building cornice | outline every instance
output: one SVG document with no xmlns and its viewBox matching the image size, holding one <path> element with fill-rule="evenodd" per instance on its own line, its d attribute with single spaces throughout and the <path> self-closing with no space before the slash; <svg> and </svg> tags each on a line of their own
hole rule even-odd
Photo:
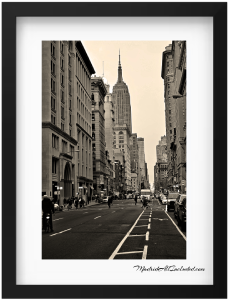
<svg viewBox="0 0 228 300">
<path fill-rule="evenodd" d="M 63 137 L 70 142 L 75 145 L 79 144 L 78 143 L 77 140 L 76 140 L 69 135 L 65 132 L 63 131 L 58 127 L 50 122 L 42 122 L 42 128 L 48 128 L 52 130 Z"/>
<path fill-rule="evenodd" d="M 94 88 L 99 88 L 99 89 L 101 92 L 103 97 L 105 97 L 107 93 L 107 90 L 103 81 L 101 77 L 92 77 L 91 80 L 91 89 Z"/>
<path fill-rule="evenodd" d="M 83 133 L 85 133 L 91 140 L 92 138 L 89 134 L 89 133 L 84 130 L 77 122 L 76 125 Z"/>
</svg>

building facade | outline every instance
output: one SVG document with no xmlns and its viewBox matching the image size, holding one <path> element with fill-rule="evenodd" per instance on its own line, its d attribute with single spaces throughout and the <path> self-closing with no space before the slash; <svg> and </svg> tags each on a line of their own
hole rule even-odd
<svg viewBox="0 0 228 300">
<path fill-rule="evenodd" d="M 167 149 L 168 167 L 168 185 L 169 189 L 185 191 L 186 187 L 186 120 L 186 41 L 173 41 L 165 50 L 163 53 L 162 64 L 162 77 L 164 80 L 164 94 L 165 102 L 166 124 Z"/>
<path fill-rule="evenodd" d="M 91 88 L 92 110 L 92 146 L 93 168 L 93 186 L 96 194 L 101 196 L 102 191 L 107 190 L 107 182 L 106 178 L 107 174 L 106 169 L 106 153 L 105 146 L 106 148 L 105 139 L 105 122 L 104 99 L 107 92 L 105 85 L 101 77 L 91 77 Z"/>
<path fill-rule="evenodd" d="M 126 166 L 126 189 L 129 190 L 131 189 L 131 172 L 130 149 L 130 139 L 132 131 L 131 116 L 131 112 L 130 95 L 127 84 L 123 80 L 122 73 L 122 69 L 120 61 L 120 56 L 119 54 L 118 77 L 117 82 L 113 88 L 112 99 L 114 106 L 115 116 L 114 139 L 115 147 L 121 149 L 125 156 Z"/>
<path fill-rule="evenodd" d="M 77 90 L 80 81 L 80 88 L 88 104 L 88 114 L 89 114 L 90 96 L 90 76 L 95 72 L 83 46 L 80 41 L 44 41 L 42 44 L 42 193 L 54 198 L 61 206 L 63 203 L 63 199 L 73 196 L 78 192 L 78 165 L 81 166 L 78 158 L 81 154 L 77 125 L 78 121 L 78 111 Z M 91 144 L 91 136 L 89 133 L 89 125 L 91 128 L 91 107 L 89 116 L 87 122 L 82 125 L 86 128 L 85 132 L 88 133 L 88 146 L 87 151 L 89 156 L 89 139 Z M 89 170 L 86 179 L 92 180 L 92 161 L 87 161 Z"/>
<path fill-rule="evenodd" d="M 142 137 L 138 138 L 137 139 L 138 146 L 139 152 L 138 150 L 139 154 L 139 167 L 141 175 L 141 188 L 145 188 L 145 175 L 146 177 L 145 170 L 145 159 L 144 142 L 144 138 L 140 138 Z"/>
</svg>

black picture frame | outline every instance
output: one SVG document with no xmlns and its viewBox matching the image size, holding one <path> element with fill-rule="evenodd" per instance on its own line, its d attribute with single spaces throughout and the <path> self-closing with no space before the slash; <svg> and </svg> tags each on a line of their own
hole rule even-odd
<svg viewBox="0 0 228 300">
<path fill-rule="evenodd" d="M 123 3 L 101 3 L 72 3 L 25 3 L 3 2 L 2 7 L 2 110 L 2 298 L 9 298 L 146 298 L 227 298 L 227 201 L 227 193 L 226 189 L 227 183 L 227 70 L 227 3 L 223 2 L 197 3 L 170 3 Z M 214 71 L 213 78 L 214 85 L 213 114 L 214 121 L 213 134 L 213 153 L 214 157 L 213 166 L 214 173 L 213 180 L 214 187 L 213 204 L 214 230 L 213 275 L 214 285 L 182 285 L 176 286 L 136 285 L 129 286 L 125 285 L 118 286 L 114 285 L 63 286 L 43 285 L 16 285 L 16 162 L 16 17 L 68 17 L 76 16 L 97 17 L 197 17 L 213 17 L 213 67 Z"/>
</svg>

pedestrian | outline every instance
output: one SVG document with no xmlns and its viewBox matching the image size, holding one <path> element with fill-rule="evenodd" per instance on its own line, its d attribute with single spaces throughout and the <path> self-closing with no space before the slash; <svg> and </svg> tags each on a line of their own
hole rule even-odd
<svg viewBox="0 0 228 300">
<path fill-rule="evenodd" d="M 78 205 L 79 203 L 78 197 L 76 197 L 74 203 L 76 209 L 78 209 Z"/>
<path fill-rule="evenodd" d="M 112 201 L 111 197 L 109 195 L 108 198 L 108 204 L 109 208 L 110 208 Z"/>
<path fill-rule="evenodd" d="M 43 229 L 46 230 L 46 217 L 48 213 L 50 216 L 50 228 L 53 233 L 53 226 L 52 217 L 52 213 L 54 213 L 54 205 L 51 200 L 47 195 L 45 195 L 42 202 L 43 218 Z"/>
<path fill-rule="evenodd" d="M 135 193 L 134 202 L 135 200 L 135 206 L 137 203 L 137 195 Z"/>
</svg>

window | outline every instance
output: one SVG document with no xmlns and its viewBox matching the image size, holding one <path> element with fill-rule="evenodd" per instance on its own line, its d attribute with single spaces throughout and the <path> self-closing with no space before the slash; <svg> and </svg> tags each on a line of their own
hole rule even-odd
<svg viewBox="0 0 228 300">
<path fill-rule="evenodd" d="M 124 136 L 119 136 L 119 139 L 124 139 Z"/>
<path fill-rule="evenodd" d="M 62 152 L 65 153 L 67 152 L 67 142 L 63 140 L 62 141 Z"/>
<path fill-rule="evenodd" d="M 68 55 L 68 62 L 70 66 L 71 64 L 71 57 L 72 56 Z"/>
<path fill-rule="evenodd" d="M 60 51 L 61 51 L 63 55 L 64 52 L 64 47 L 63 43 L 61 43 Z"/>
<path fill-rule="evenodd" d="M 51 42 L 51 54 L 54 58 L 55 56 L 55 47 Z"/>
<path fill-rule="evenodd" d="M 52 173 L 54 174 L 58 173 L 56 172 L 57 170 L 57 159 L 53 157 L 52 158 Z"/>
<path fill-rule="evenodd" d="M 91 95 L 91 100 L 94 101 L 94 94 Z"/>
<path fill-rule="evenodd" d="M 69 131 L 69 135 L 71 136 L 71 128 Z"/>
<path fill-rule="evenodd" d="M 51 108 L 55 110 L 55 98 L 51 96 Z"/>
<path fill-rule="evenodd" d="M 51 59 L 51 73 L 55 75 L 55 65 Z"/>
<path fill-rule="evenodd" d="M 61 84 L 63 87 L 64 83 L 64 77 L 62 73 L 61 75 Z"/>
<path fill-rule="evenodd" d="M 176 128 L 174 128 L 174 134 L 176 137 Z"/>
<path fill-rule="evenodd" d="M 69 101 L 69 107 L 71 110 L 71 98 Z"/>
<path fill-rule="evenodd" d="M 51 123 L 55 125 L 55 116 L 51 115 Z"/>
<path fill-rule="evenodd" d="M 172 124 L 170 122 L 170 127 L 172 127 Z"/>
<path fill-rule="evenodd" d="M 72 122 L 70 121 L 72 121 L 71 117 L 71 113 L 69 116 L 70 124 L 72 124 Z"/>
<path fill-rule="evenodd" d="M 92 121 L 95 121 L 95 114 L 92 114 Z"/>
<path fill-rule="evenodd" d="M 124 140 L 119 140 L 119 143 L 124 143 Z"/>
<path fill-rule="evenodd" d="M 64 61 L 61 57 L 60 59 L 60 66 L 63 71 L 64 69 Z"/>
<path fill-rule="evenodd" d="M 171 114 L 171 110 L 169 110 L 169 114 Z"/>
<path fill-rule="evenodd" d="M 71 85 L 69 84 L 68 88 L 69 86 L 69 93 L 71 96 Z"/>
<path fill-rule="evenodd" d="M 171 117 L 169 117 L 169 121 L 171 121 Z"/>
<path fill-rule="evenodd" d="M 170 134 L 172 134 L 172 130 L 170 130 Z"/>
<path fill-rule="evenodd" d="M 95 151 L 96 149 L 95 143 L 93 143 L 92 146 L 92 150 Z"/>
<path fill-rule="evenodd" d="M 71 81 L 71 70 L 68 71 L 69 80 Z"/>
<path fill-rule="evenodd" d="M 71 144 L 70 146 L 70 150 L 71 156 L 75 157 L 74 156 L 74 148 Z"/>
<path fill-rule="evenodd" d="M 61 130 L 64 131 L 64 123 L 61 123 Z"/>
<path fill-rule="evenodd" d="M 123 134 L 122 130 L 121 132 L 120 130 L 119 135 Z"/>
<path fill-rule="evenodd" d="M 64 108 L 65 107 L 61 106 L 61 118 L 64 119 Z"/>
<path fill-rule="evenodd" d="M 58 146 L 59 140 L 58 136 L 57 136 L 53 134 L 52 135 L 52 147 L 56 149 L 58 149 Z"/>
<path fill-rule="evenodd" d="M 92 130 L 95 130 L 95 124 L 92 124 Z"/>
<path fill-rule="evenodd" d="M 64 91 L 61 90 L 61 100 L 64 104 Z"/>
<path fill-rule="evenodd" d="M 169 67 L 169 62 L 167 62 L 167 67 Z"/>
<path fill-rule="evenodd" d="M 55 92 L 55 82 L 51 77 L 51 91 L 54 92 Z"/>
<path fill-rule="evenodd" d="M 92 139 L 95 140 L 95 133 L 93 131 L 92 135 Z"/>
</svg>

